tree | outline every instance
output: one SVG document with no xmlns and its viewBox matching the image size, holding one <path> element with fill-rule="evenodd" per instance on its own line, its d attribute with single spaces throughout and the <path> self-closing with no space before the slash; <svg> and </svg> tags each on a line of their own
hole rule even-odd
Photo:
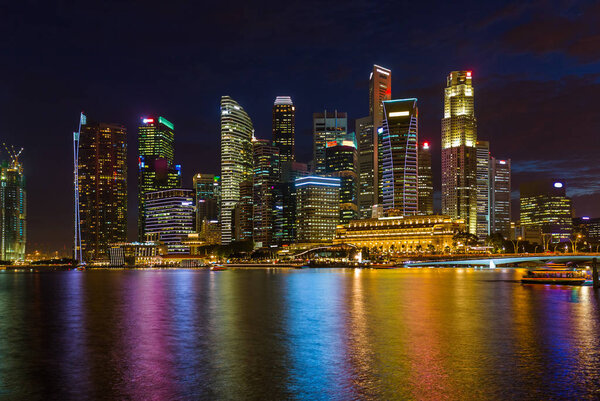
<svg viewBox="0 0 600 401">
<path fill-rule="evenodd" d="M 492 247 L 494 253 L 495 252 L 496 253 L 500 251 L 504 246 L 504 242 L 505 240 L 502 234 L 498 232 L 496 232 L 486 237 L 486 243 L 487 245 Z"/>
</svg>

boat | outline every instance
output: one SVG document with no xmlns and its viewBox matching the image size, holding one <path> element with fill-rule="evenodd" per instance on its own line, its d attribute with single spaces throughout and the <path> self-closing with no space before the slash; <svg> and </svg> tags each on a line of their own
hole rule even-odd
<svg viewBox="0 0 600 401">
<path fill-rule="evenodd" d="M 224 266 L 220 265 L 215 265 L 210 268 L 211 271 L 223 271 L 228 269 Z"/>
<path fill-rule="evenodd" d="M 586 273 L 572 268 L 563 268 L 545 267 L 545 268 L 530 270 L 522 277 L 521 282 L 525 284 L 549 284 L 582 286 L 586 281 Z"/>
</svg>

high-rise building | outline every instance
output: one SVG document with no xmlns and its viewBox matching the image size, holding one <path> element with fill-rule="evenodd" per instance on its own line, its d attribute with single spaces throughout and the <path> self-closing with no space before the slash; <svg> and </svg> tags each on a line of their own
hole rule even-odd
<svg viewBox="0 0 600 401">
<path fill-rule="evenodd" d="M 234 231 L 233 211 L 240 199 L 240 184 L 245 181 L 252 181 L 253 171 L 252 167 L 253 163 L 252 140 L 254 130 L 251 119 L 241 106 L 229 96 L 222 96 L 221 101 L 221 227 L 222 233 L 221 240 L 223 245 L 231 242 Z"/>
<path fill-rule="evenodd" d="M 278 96 L 275 100 L 273 108 L 273 119 L 272 128 L 274 145 L 279 148 L 281 162 L 291 162 L 295 161 L 295 107 L 290 96 Z"/>
<path fill-rule="evenodd" d="M 253 234 L 254 242 L 259 246 L 266 247 L 271 245 L 274 241 L 274 233 L 276 213 L 275 203 L 276 201 L 275 186 L 280 182 L 280 148 L 271 144 L 271 141 L 263 139 L 255 139 L 253 142 L 254 167 L 253 182 Z"/>
<path fill-rule="evenodd" d="M 348 127 L 346 112 L 337 112 L 337 109 L 333 113 L 325 111 L 324 113 L 313 113 L 313 136 L 314 140 L 313 147 L 313 156 L 314 170 L 315 174 L 320 175 L 324 174 L 326 169 L 326 163 L 325 156 L 327 143 L 335 141 L 342 141 L 347 139 Z"/>
<path fill-rule="evenodd" d="M 542 236 L 547 236 L 550 242 L 558 242 L 568 239 L 572 231 L 572 208 L 571 199 L 566 196 L 566 192 L 565 183 L 558 181 L 543 180 L 520 184 L 520 223 L 522 227 L 527 228 L 534 226 L 541 228 Z"/>
<path fill-rule="evenodd" d="M 233 228 L 232 237 L 237 241 L 253 240 L 253 181 L 251 180 L 246 180 L 240 183 L 239 188 L 239 193 L 240 199 L 236 204 L 233 211 Z"/>
<path fill-rule="evenodd" d="M 307 176 L 296 179 L 295 184 L 296 188 L 297 210 L 297 242 L 325 242 L 332 241 L 335 235 L 335 230 L 339 220 L 339 211 L 340 205 L 339 200 L 340 178 L 334 177 Z"/>
<path fill-rule="evenodd" d="M 9 151 L 11 160 L 0 163 L 0 260 L 7 261 L 23 260 L 25 256 L 26 246 L 26 200 L 25 179 L 23 167 L 18 158 L 21 152 L 16 152 L 12 149 Z"/>
<path fill-rule="evenodd" d="M 426 141 L 420 144 L 418 156 L 418 214 L 423 215 L 433 215 L 433 186 L 432 165 L 430 143 Z"/>
<path fill-rule="evenodd" d="M 342 141 L 341 143 L 336 141 L 329 143 L 326 149 L 326 175 L 340 178 L 340 190 L 339 194 L 340 200 L 340 209 L 339 224 L 345 224 L 350 221 L 358 218 L 358 207 L 357 203 L 358 185 L 358 179 L 357 168 L 358 158 L 356 146 L 352 141 Z"/>
<path fill-rule="evenodd" d="M 453 71 L 448 76 L 444 99 L 444 116 L 442 120 L 442 213 L 454 219 L 463 219 L 469 233 L 476 234 L 477 230 L 477 166 L 476 147 L 477 137 L 476 120 L 474 110 L 474 93 L 471 71 Z"/>
<path fill-rule="evenodd" d="M 600 218 L 591 218 L 588 216 L 582 216 L 584 217 L 573 218 L 573 229 L 582 234 L 587 241 L 594 243 L 593 250 L 597 250 L 596 249 L 600 240 Z"/>
<path fill-rule="evenodd" d="M 145 210 L 144 206 L 146 197 L 145 193 L 181 187 L 181 165 L 174 165 L 174 125 L 165 117 L 142 117 L 142 123 L 139 127 L 138 133 L 138 237 L 142 242 L 145 236 Z"/>
<path fill-rule="evenodd" d="M 369 218 L 372 214 L 372 207 L 377 203 L 376 196 L 377 191 L 374 190 L 375 179 L 374 156 L 374 144 L 376 141 L 374 140 L 373 117 L 369 116 L 363 118 L 357 119 L 355 123 L 358 149 L 358 205 L 360 218 Z"/>
<path fill-rule="evenodd" d="M 79 204 L 81 243 L 84 261 L 90 261 L 103 259 L 108 260 L 108 251 L 111 243 L 124 242 L 127 238 L 127 133 L 125 127 L 118 124 L 107 124 L 93 121 L 88 118 L 83 118 L 79 138 L 78 168 Z"/>
<path fill-rule="evenodd" d="M 490 165 L 490 150 L 488 141 L 476 141 L 476 147 L 477 169 L 476 173 L 477 193 L 477 222 L 476 235 L 480 241 L 484 241 L 487 236 L 492 232 L 491 229 L 491 206 L 490 202 L 491 196 Z"/>
<path fill-rule="evenodd" d="M 492 233 L 501 233 L 506 239 L 510 234 L 511 208 L 511 160 L 502 160 L 492 157 L 490 161 L 490 221 Z"/>
<path fill-rule="evenodd" d="M 296 217 L 297 216 L 296 203 L 296 196 L 295 179 L 309 175 L 308 167 L 306 163 L 293 162 L 291 163 L 287 162 L 288 165 L 281 168 L 281 177 L 280 181 L 275 187 L 275 208 L 276 212 L 275 223 L 275 240 L 277 244 L 286 245 L 296 242 L 297 232 Z"/>
<path fill-rule="evenodd" d="M 197 173 L 193 178 L 193 187 L 195 195 L 196 209 L 196 229 L 199 233 L 203 226 L 203 222 L 212 222 L 214 223 L 219 221 L 220 193 L 220 177 L 213 174 Z"/>
<path fill-rule="evenodd" d="M 372 137 L 373 143 L 373 184 L 374 194 L 373 205 L 378 204 L 382 202 L 380 189 L 381 187 L 380 181 L 382 180 L 381 171 L 377 168 L 380 164 L 379 157 L 380 144 L 379 146 L 379 130 L 383 125 L 385 118 L 385 113 L 383 105 L 383 101 L 388 101 L 392 99 L 391 86 L 391 70 L 375 64 L 369 78 L 369 115 L 372 119 L 373 131 Z"/>
<path fill-rule="evenodd" d="M 418 151 L 418 116 L 417 99 L 409 99 L 383 101 L 385 116 L 382 127 L 378 129 L 379 139 L 379 169 L 381 178 L 380 189 L 383 210 L 397 209 L 404 215 L 413 215 L 417 213 L 418 203 L 418 171 L 417 167 Z"/>
<path fill-rule="evenodd" d="M 194 233 L 195 227 L 194 190 L 176 188 L 146 193 L 145 197 L 146 241 L 159 241 L 167 246 L 168 253 L 173 254 L 189 253 L 189 247 L 181 243 L 187 238 L 188 234 Z"/>
</svg>

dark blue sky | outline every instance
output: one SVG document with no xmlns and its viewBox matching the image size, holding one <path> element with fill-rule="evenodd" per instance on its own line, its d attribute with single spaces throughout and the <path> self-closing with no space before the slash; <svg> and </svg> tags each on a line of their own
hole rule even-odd
<svg viewBox="0 0 600 401">
<path fill-rule="evenodd" d="M 420 137 L 433 143 L 435 182 L 439 184 L 439 145 L 445 77 L 450 70 L 473 69 L 479 138 L 491 140 L 492 155 L 513 160 L 513 188 L 517 197 L 518 183 L 543 176 L 566 180 L 569 195 L 573 197 L 577 215 L 600 216 L 600 105 L 600 2 L 412 2 L 365 1 L 332 2 L 327 1 L 279 2 L 199 2 L 105 1 L 100 3 L 28 1 L 0 5 L 0 141 L 26 147 L 23 155 L 28 183 L 28 219 L 29 249 L 70 249 L 72 238 L 72 136 L 80 109 L 96 120 L 123 123 L 129 129 L 130 185 L 133 191 L 136 179 L 135 158 L 137 122 L 142 115 L 158 112 L 176 125 L 176 158 L 183 166 L 185 186 L 190 184 L 194 172 L 219 172 L 219 98 L 226 93 L 238 101 L 253 119 L 258 137 L 271 138 L 271 105 L 276 95 L 291 95 L 297 107 L 297 151 L 299 159 L 307 161 L 311 154 L 311 114 L 322 109 L 347 111 L 352 119 L 368 114 L 368 76 L 374 62 L 393 70 L 392 97 L 418 97 L 420 112 Z M 134 234 L 135 192 L 130 193 L 130 236 Z"/>
</svg>

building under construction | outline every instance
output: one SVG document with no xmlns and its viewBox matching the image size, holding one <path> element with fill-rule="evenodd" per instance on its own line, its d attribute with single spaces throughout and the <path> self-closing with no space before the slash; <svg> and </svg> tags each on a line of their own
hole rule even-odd
<svg viewBox="0 0 600 401">
<path fill-rule="evenodd" d="M 15 261 L 24 259 L 26 246 L 26 203 L 25 178 L 22 165 L 18 159 L 23 149 L 17 151 L 12 147 L 3 146 L 9 156 L 8 160 L 3 159 L 0 165 L 0 260 L 5 261 Z"/>
</svg>

